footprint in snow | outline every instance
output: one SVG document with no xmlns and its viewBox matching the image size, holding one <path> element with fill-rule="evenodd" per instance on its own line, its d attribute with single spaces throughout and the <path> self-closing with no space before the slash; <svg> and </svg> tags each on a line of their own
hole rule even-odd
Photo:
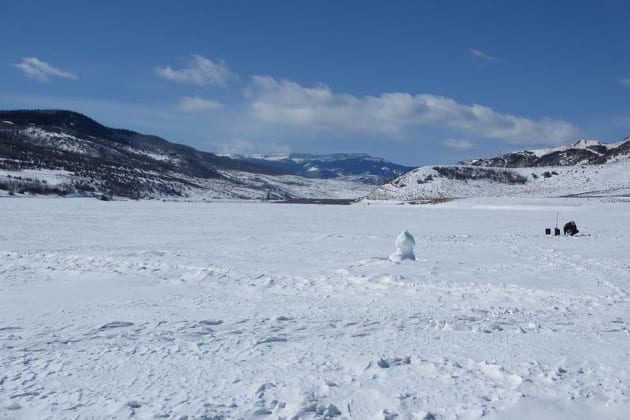
<svg viewBox="0 0 630 420">
<path fill-rule="evenodd" d="M 326 406 L 320 403 L 314 402 L 309 402 L 305 404 L 296 417 L 296 418 L 305 417 L 309 415 L 315 415 L 318 417 L 331 418 L 340 416 L 342 414 L 340 410 L 334 405 L 330 404 Z"/>
<path fill-rule="evenodd" d="M 614 328 L 610 329 L 602 330 L 602 332 L 607 333 L 611 333 L 620 332 L 621 330 L 617 328 Z"/>
<path fill-rule="evenodd" d="M 200 323 L 198 324 L 212 326 L 220 325 L 224 322 L 221 320 L 203 320 L 198 322 Z"/>
<path fill-rule="evenodd" d="M 18 410 L 22 408 L 17 402 L 13 402 L 9 404 L 4 407 L 8 410 Z"/>
<path fill-rule="evenodd" d="M 102 325 L 99 329 L 100 331 L 104 331 L 110 329 L 128 327 L 135 325 L 131 322 L 119 321 L 115 321 Z"/>
<path fill-rule="evenodd" d="M 379 367 L 383 369 L 389 368 L 393 366 L 406 365 L 410 365 L 411 361 L 409 356 L 407 356 L 403 358 L 396 358 L 388 359 L 382 358 L 380 359 L 376 362 L 378 366 Z"/>
<path fill-rule="evenodd" d="M 382 413 L 383 415 L 383 420 L 397 420 L 399 417 L 398 413 L 392 412 L 389 411 L 385 409 Z"/>
<path fill-rule="evenodd" d="M 284 337 L 278 336 L 271 336 L 257 342 L 256 341 L 256 345 L 264 344 L 267 343 L 284 342 L 288 341 L 288 339 Z"/>
<path fill-rule="evenodd" d="M 256 396 L 258 399 L 262 399 L 265 395 L 266 390 L 277 387 L 274 383 L 268 382 L 263 384 L 258 388 L 256 392 Z"/>
<path fill-rule="evenodd" d="M 23 328 L 21 327 L 13 327 L 9 326 L 7 327 L 0 327 L 0 332 L 5 331 L 9 331 L 20 330 Z"/>
</svg>

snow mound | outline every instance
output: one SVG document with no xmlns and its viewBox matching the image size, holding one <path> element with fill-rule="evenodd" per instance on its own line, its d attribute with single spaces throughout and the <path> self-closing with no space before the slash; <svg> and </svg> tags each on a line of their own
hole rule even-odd
<svg viewBox="0 0 630 420">
<path fill-rule="evenodd" d="M 413 236 L 406 230 L 402 231 L 396 239 L 395 244 L 396 248 L 396 252 L 389 256 L 390 260 L 395 261 L 400 261 L 408 259 L 411 260 L 415 260 L 414 248 L 415 246 L 415 240 Z"/>
</svg>

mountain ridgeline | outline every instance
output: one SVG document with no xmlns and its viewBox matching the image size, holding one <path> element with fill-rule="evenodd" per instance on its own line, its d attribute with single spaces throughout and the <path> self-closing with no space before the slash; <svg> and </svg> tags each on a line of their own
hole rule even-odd
<svg viewBox="0 0 630 420">
<path fill-rule="evenodd" d="M 109 128 L 80 113 L 62 110 L 17 110 L 13 111 L 0 111 L 0 191 L 41 193 L 74 194 L 139 198 L 161 198 L 194 197 L 247 199 L 264 197 L 274 199 L 300 198 L 314 193 L 328 198 L 327 186 L 333 185 L 303 179 L 294 175 L 305 175 L 301 168 L 279 165 L 270 160 L 233 158 L 197 150 L 189 146 L 173 143 L 154 135 L 147 135 L 124 129 Z M 375 179 L 370 177 L 370 168 L 361 170 L 358 160 L 348 159 L 356 164 L 351 174 L 368 174 L 366 178 L 356 177 L 342 186 L 347 189 L 366 192 Z M 338 178 L 330 170 L 318 176 L 313 170 L 308 174 L 313 178 Z M 362 160 L 372 165 L 387 166 L 388 162 L 367 157 Z M 336 199 L 342 192 L 340 186 L 335 185 L 332 193 Z M 392 172 L 387 178 L 392 179 L 399 172 Z"/>
<path fill-rule="evenodd" d="M 630 196 L 630 137 L 617 143 L 607 144 L 592 140 L 581 140 L 570 145 L 547 149 L 512 152 L 499 157 L 465 160 L 456 165 L 428 166 L 414 169 L 363 154 L 312 155 L 308 154 L 261 155 L 218 155 L 171 142 L 159 137 L 122 129 L 109 128 L 82 114 L 61 110 L 0 111 L 0 194 L 48 194 L 138 198 L 191 199 L 353 199 L 369 194 L 367 198 L 379 200 L 427 200 L 485 196 Z"/>
<path fill-rule="evenodd" d="M 291 153 L 292 154 L 249 155 L 230 155 L 234 157 L 258 165 L 272 166 L 304 177 L 325 179 L 340 178 L 351 179 L 370 184 L 379 185 L 392 179 L 413 168 L 389 162 L 383 159 L 360 153 L 319 155 Z"/>
<path fill-rule="evenodd" d="M 620 142 L 611 144 L 604 143 L 594 140 L 581 140 L 569 145 L 549 149 L 529 150 L 508 153 L 498 157 L 483 159 L 474 159 L 462 161 L 459 165 L 466 165 L 490 167 L 522 168 L 527 167 L 541 167 L 603 164 L 626 158 L 630 153 L 630 136 Z"/>
<path fill-rule="evenodd" d="M 499 157 L 467 160 L 451 166 L 429 166 L 414 169 L 372 191 L 367 197 L 376 200 L 428 201 L 454 198 L 519 196 L 542 197 L 587 196 L 630 197 L 630 136 L 617 143 L 607 144 L 591 140 L 581 140 L 571 145 L 539 150 L 512 152 Z"/>
<path fill-rule="evenodd" d="M 48 160 L 51 164 L 60 163 L 68 164 L 64 159 L 74 160 L 67 154 L 82 155 L 82 161 L 98 166 L 104 164 L 135 168 L 152 169 L 158 171 L 174 171 L 191 176 L 205 178 L 220 178 L 219 169 L 271 174 L 284 174 L 289 173 L 267 166 L 257 165 L 197 150 L 185 145 L 172 143 L 157 136 L 141 134 L 130 130 L 109 128 L 82 114 L 70 111 L 45 110 L 23 111 L 0 111 L 0 119 L 9 123 L 2 132 L 3 141 L 0 147 L 3 156 L 7 153 L 19 153 L 20 146 L 37 146 L 46 148 L 52 153 Z M 156 159 L 156 155 L 164 157 Z"/>
</svg>

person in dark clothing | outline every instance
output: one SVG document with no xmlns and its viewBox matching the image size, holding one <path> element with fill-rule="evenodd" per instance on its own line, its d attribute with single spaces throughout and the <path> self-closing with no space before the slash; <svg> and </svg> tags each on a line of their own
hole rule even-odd
<svg viewBox="0 0 630 420">
<path fill-rule="evenodd" d="M 564 226 L 564 234 L 566 235 L 568 234 L 572 236 L 578 233 L 579 231 L 577 228 L 576 223 L 573 221 L 568 221 Z"/>
</svg>

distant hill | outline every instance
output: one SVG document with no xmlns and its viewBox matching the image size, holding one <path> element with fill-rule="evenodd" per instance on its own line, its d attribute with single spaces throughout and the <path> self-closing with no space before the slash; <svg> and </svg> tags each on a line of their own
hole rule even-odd
<svg viewBox="0 0 630 420">
<path fill-rule="evenodd" d="M 287 154 L 228 155 L 235 158 L 259 165 L 272 166 L 304 177 L 326 179 L 339 178 L 357 180 L 361 182 L 379 185 L 392 179 L 413 168 L 389 162 L 381 158 L 359 153 L 347 154 L 331 154 L 323 155 L 291 153 Z"/>
<path fill-rule="evenodd" d="M 70 194 L 86 194 L 143 198 L 206 196 L 210 198 L 291 198 L 309 196 L 308 182 L 291 176 L 290 171 L 270 165 L 231 158 L 197 150 L 191 147 L 170 142 L 157 136 L 141 134 L 130 130 L 109 128 L 80 113 L 62 110 L 19 110 L 15 111 L 0 111 L 0 191 Z M 326 187 L 319 185 L 312 190 L 326 197 Z M 336 185 L 333 197 L 343 194 Z"/>
<path fill-rule="evenodd" d="M 496 158 L 467 160 L 451 166 L 429 166 L 414 169 L 379 187 L 368 195 L 368 199 L 413 201 L 473 197 L 528 196 L 542 197 L 557 196 L 630 196 L 630 136 L 621 142 L 610 144 L 582 140 L 570 145 L 542 150 L 514 152 Z"/>
<path fill-rule="evenodd" d="M 630 136 L 620 142 L 608 144 L 595 140 L 580 140 L 570 145 L 547 149 L 529 150 L 508 153 L 502 156 L 488 159 L 473 159 L 460 162 L 459 165 L 466 165 L 490 167 L 508 167 L 512 168 L 521 167 L 569 166 L 583 164 L 597 165 L 612 162 L 621 159 L 627 159 L 630 154 Z"/>
</svg>

